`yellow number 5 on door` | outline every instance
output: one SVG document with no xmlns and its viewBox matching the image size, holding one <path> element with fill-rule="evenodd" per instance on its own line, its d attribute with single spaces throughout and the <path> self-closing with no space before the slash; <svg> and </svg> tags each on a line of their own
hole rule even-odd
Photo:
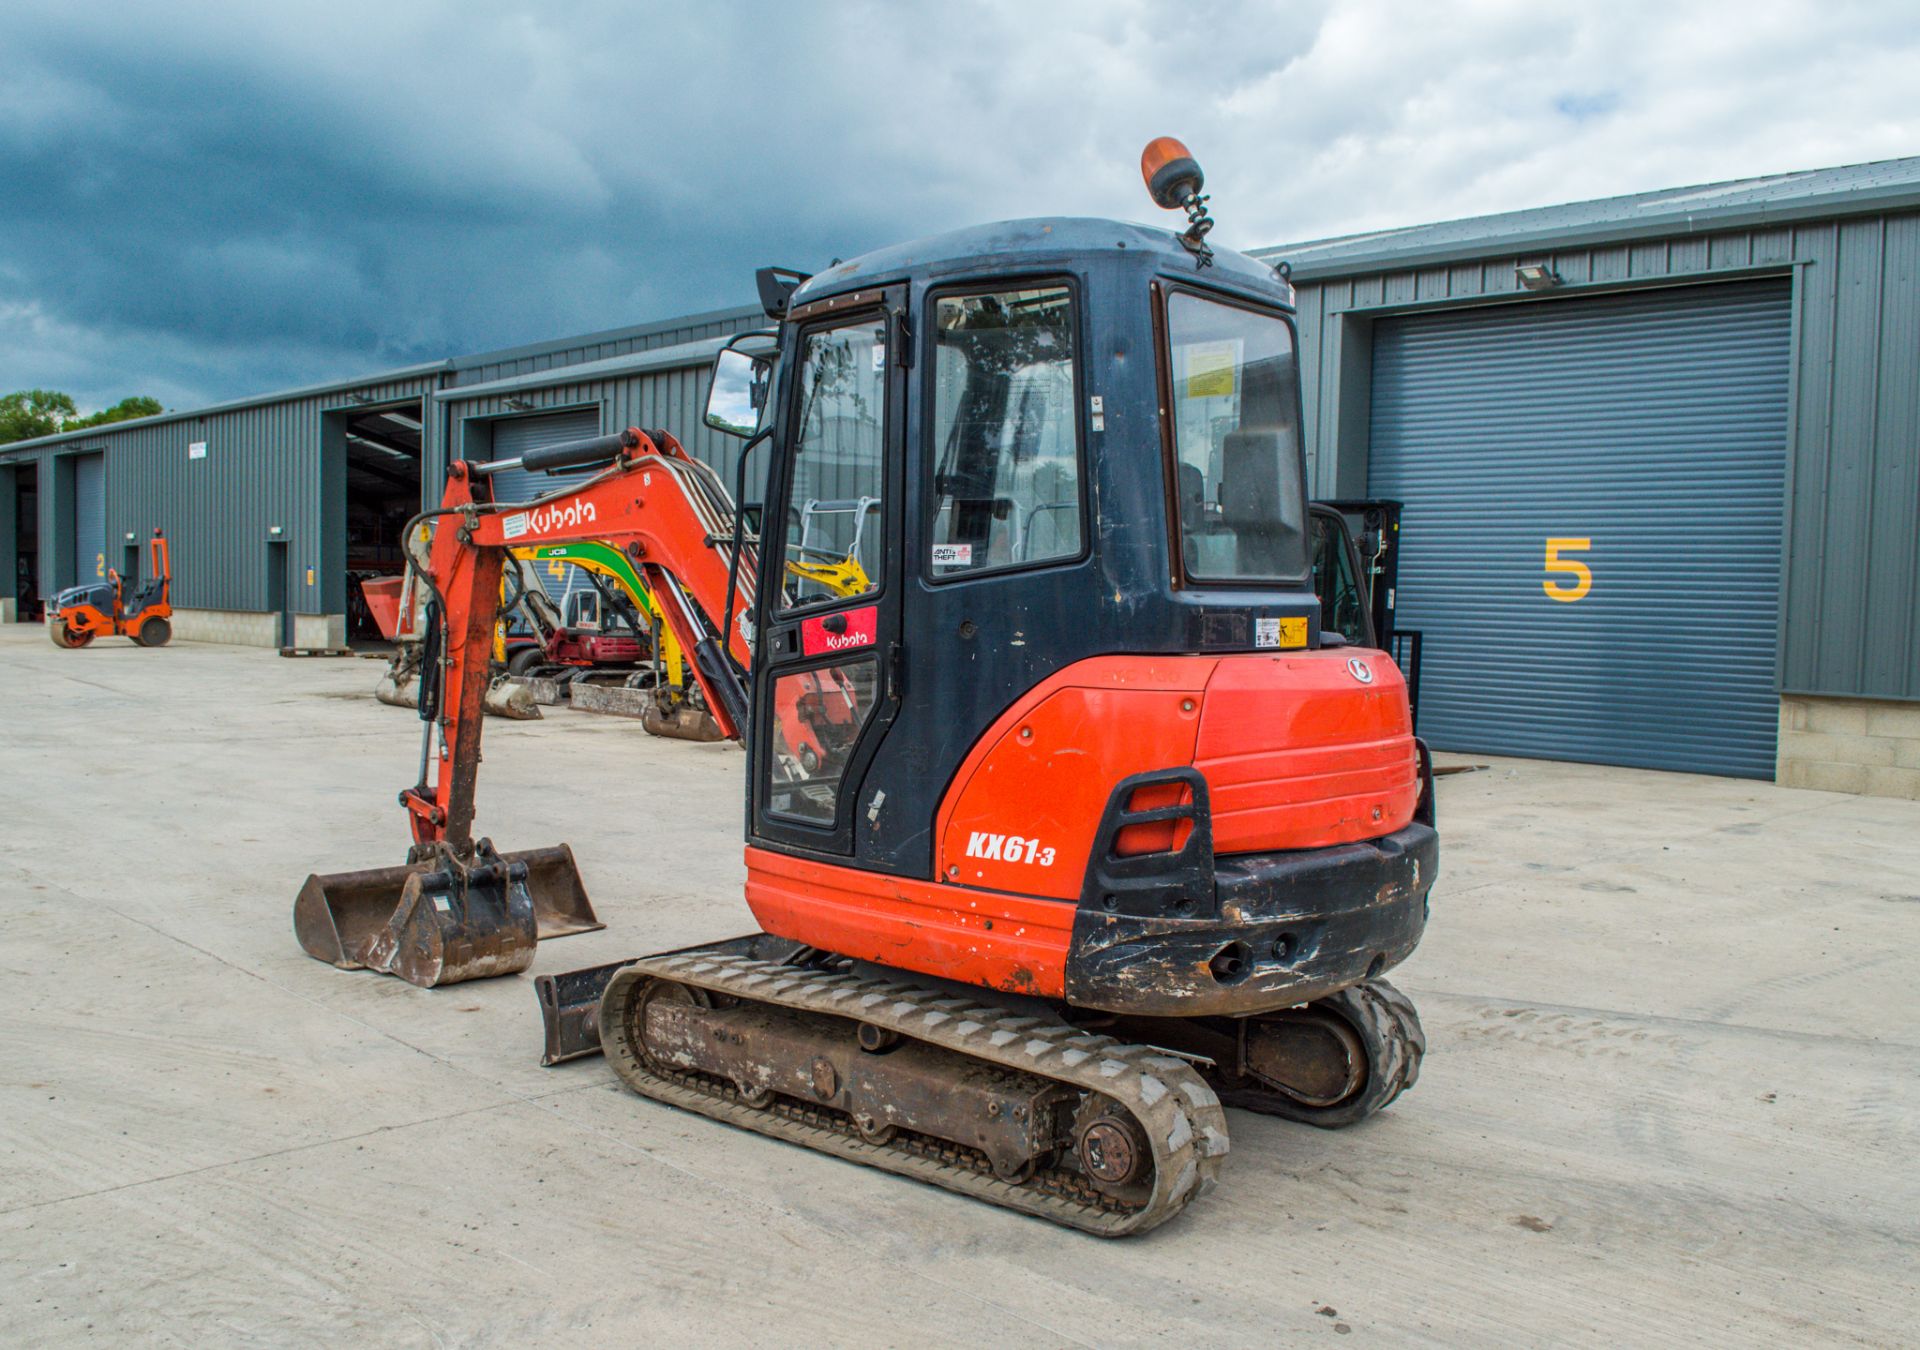
<svg viewBox="0 0 1920 1350">
<path fill-rule="evenodd" d="M 1545 541 L 1544 571 L 1571 578 L 1571 583 L 1558 583 L 1551 577 L 1542 580 L 1543 591 L 1552 600 L 1569 603 L 1580 600 L 1588 594 L 1593 584 L 1592 572 L 1585 562 L 1575 558 L 1560 556 L 1564 552 L 1588 551 L 1591 546 L 1590 538 L 1550 538 Z"/>
</svg>

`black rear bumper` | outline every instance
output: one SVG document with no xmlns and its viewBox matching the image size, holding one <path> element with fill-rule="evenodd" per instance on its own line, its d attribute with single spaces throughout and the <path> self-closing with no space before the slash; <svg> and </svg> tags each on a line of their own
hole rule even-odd
<svg viewBox="0 0 1920 1350">
<path fill-rule="evenodd" d="M 1410 955 L 1425 929 L 1428 894 L 1438 870 L 1438 836 L 1432 825 L 1416 822 L 1376 840 L 1319 849 L 1221 857 L 1213 869 L 1218 913 L 1194 917 L 1110 913 L 1083 903 L 1077 911 L 1065 975 L 1066 996 L 1073 1005 L 1144 1015 L 1195 1016 L 1246 1014 L 1311 1001 L 1388 970 Z"/>
</svg>

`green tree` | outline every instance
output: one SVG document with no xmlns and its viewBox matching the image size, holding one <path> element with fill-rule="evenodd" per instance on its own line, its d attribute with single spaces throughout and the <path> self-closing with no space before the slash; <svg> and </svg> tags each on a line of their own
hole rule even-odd
<svg viewBox="0 0 1920 1350">
<path fill-rule="evenodd" d="M 127 397 L 109 408 L 83 417 L 78 415 L 74 399 L 58 391 L 31 389 L 0 396 L 0 444 L 161 414 L 164 410 L 158 400 L 144 396 Z"/>
<path fill-rule="evenodd" d="M 62 430 L 72 430 L 158 415 L 164 410 L 158 400 L 144 396 L 131 396 L 106 409 L 88 416 L 64 421 Z"/>
<path fill-rule="evenodd" d="M 71 397 L 61 392 L 32 388 L 0 397 L 0 444 L 54 434 L 64 428 L 67 419 L 76 416 L 77 410 Z"/>
</svg>

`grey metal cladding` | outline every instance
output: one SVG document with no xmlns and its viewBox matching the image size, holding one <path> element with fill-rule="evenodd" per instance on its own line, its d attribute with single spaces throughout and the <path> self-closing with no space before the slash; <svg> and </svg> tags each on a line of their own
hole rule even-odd
<svg viewBox="0 0 1920 1350">
<path fill-rule="evenodd" d="M 1396 312 L 1491 303 L 1566 304 L 1588 292 L 1711 281 L 1770 273 L 1793 277 L 1793 388 L 1786 512 L 1780 689 L 1787 693 L 1920 700 L 1920 372 L 1920 213 L 1902 213 L 1590 246 L 1569 245 L 1546 254 L 1497 254 L 1359 276 L 1332 277 L 1298 286 L 1306 431 L 1316 494 L 1354 496 L 1366 492 L 1371 328 Z M 1548 262 L 1566 283 L 1538 300 L 1521 290 L 1513 270 L 1521 260 Z"/>
<path fill-rule="evenodd" d="M 1371 490 L 1405 501 L 1398 623 L 1424 633 L 1421 732 L 1439 747 L 1771 778 L 1778 718 L 1775 673 L 1790 355 L 1790 286 L 1769 280 L 1383 319 L 1374 329 Z M 1549 598 L 1545 582 L 1563 590 L 1578 585 L 1573 573 L 1544 570 L 1549 539 L 1588 539 L 1590 547 L 1563 553 L 1591 570 L 1590 590 L 1572 602 Z"/>
<path fill-rule="evenodd" d="M 601 411 L 601 425 L 607 432 L 633 426 L 648 430 L 663 429 L 673 434 L 692 455 L 715 467 L 732 490 L 740 441 L 705 427 L 704 412 L 710 366 L 705 362 L 603 379 L 570 380 L 568 371 L 556 371 L 554 384 L 526 388 L 517 381 L 514 393 L 471 398 L 456 397 L 446 402 L 454 446 L 465 444 L 462 426 L 525 413 L 597 406 Z M 749 499 L 757 497 L 758 478 L 749 479 Z"/>
<path fill-rule="evenodd" d="M 1920 208 L 1920 156 L 1862 164 L 1807 170 L 1409 226 L 1254 250 L 1253 256 L 1276 263 L 1285 260 L 1302 281 L 1437 264 L 1490 252 L 1557 251 L 1641 239 L 1775 229 L 1799 222 L 1853 215 L 1893 214 Z"/>
<path fill-rule="evenodd" d="M 297 612 L 322 613 L 322 414 L 356 410 L 347 390 L 330 386 L 325 392 L 278 401 L 250 402 L 200 416 L 169 416 L 120 427 L 103 427 L 38 451 L 42 484 L 54 484 L 57 462 L 76 451 L 105 451 L 106 540 L 110 546 L 130 532 L 141 541 L 158 525 L 173 542 L 174 602 L 179 607 L 262 612 L 268 608 L 264 542 L 271 527 L 278 524 L 287 543 Z M 73 517 L 60 518 L 55 491 L 41 492 L 42 567 L 74 551 Z M 430 376 L 353 387 L 350 391 L 371 404 L 427 395 L 434 386 Z M 192 457 L 189 447 L 199 441 L 207 446 L 204 456 Z M 315 584 L 305 584 L 308 568 L 315 569 Z"/>
<path fill-rule="evenodd" d="M 459 372 L 452 383 L 459 388 L 597 361 L 635 352 L 744 331 L 769 324 L 761 308 L 754 306 L 708 312 L 480 355 L 454 361 Z"/>
<path fill-rule="evenodd" d="M 1834 223 L 1802 233 L 1797 253 L 1808 262 L 1800 274 L 1799 371 L 1783 680 L 1785 691 L 1920 699 L 1920 275 L 1920 214 Z"/>
</svg>

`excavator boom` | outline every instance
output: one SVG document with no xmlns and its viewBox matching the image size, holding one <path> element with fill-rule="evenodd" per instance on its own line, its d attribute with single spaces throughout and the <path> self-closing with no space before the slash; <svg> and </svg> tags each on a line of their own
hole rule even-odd
<svg viewBox="0 0 1920 1350">
<path fill-rule="evenodd" d="M 746 720 L 747 612 L 754 594 L 756 557 L 747 542 L 735 539 L 734 507 L 716 476 L 665 433 L 631 429 L 610 437 L 543 448 L 518 463 L 533 469 L 605 462 L 605 470 L 584 484 L 524 504 L 494 501 L 491 475 L 507 463 L 451 465 L 426 563 L 417 573 L 427 595 L 420 705 L 423 733 L 420 781 L 400 793 L 414 841 L 405 865 L 308 877 L 295 904 L 295 931 L 308 953 L 342 968 L 370 967 L 430 986 L 526 969 L 538 940 L 601 927 L 566 845 L 503 854 L 473 835 L 476 782 L 502 576 L 513 550 L 597 540 L 626 557 L 658 603 L 662 621 L 691 659 L 695 678 L 722 733 L 738 740 Z"/>
</svg>

